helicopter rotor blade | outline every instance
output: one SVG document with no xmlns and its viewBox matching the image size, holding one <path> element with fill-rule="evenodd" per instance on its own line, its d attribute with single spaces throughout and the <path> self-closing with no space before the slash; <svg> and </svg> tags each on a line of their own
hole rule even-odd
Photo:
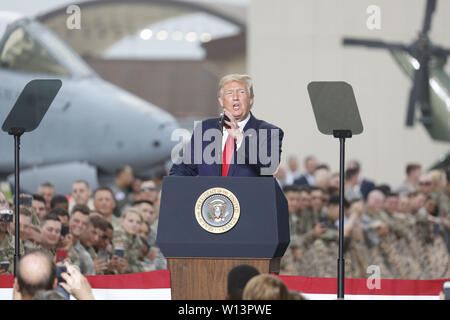
<svg viewBox="0 0 450 320">
<path fill-rule="evenodd" d="M 410 52 L 410 47 L 400 43 L 390 43 L 382 41 L 376 40 L 370 40 L 351 38 L 343 38 L 343 45 L 363 46 L 371 48 L 376 48 L 394 50 L 400 50 Z"/>
<path fill-rule="evenodd" d="M 414 124 L 415 116 L 415 109 L 417 102 L 424 104 L 429 104 L 430 94 L 429 90 L 430 90 L 428 82 L 429 80 L 429 68 L 428 66 L 432 49 L 430 45 L 427 33 L 430 31 L 432 18 L 436 7 L 436 0 L 427 0 L 426 9 L 421 35 L 418 44 L 413 46 L 414 54 L 420 65 L 418 70 L 414 74 L 413 86 L 410 92 L 409 100 L 407 109 L 406 126 L 411 126 Z M 435 47 L 433 51 L 439 52 L 443 54 L 447 51 L 444 49 Z"/>
<path fill-rule="evenodd" d="M 415 72 L 413 86 L 410 92 L 407 110 L 406 125 L 406 126 L 410 127 L 413 126 L 415 119 L 415 108 L 419 91 L 420 90 L 420 86 L 422 75 L 422 69 L 420 69 Z"/>
<path fill-rule="evenodd" d="M 431 45 L 430 47 L 430 51 L 433 55 L 438 56 L 444 57 L 445 56 L 449 56 L 450 54 L 450 49 L 444 48 L 437 46 Z"/>
<path fill-rule="evenodd" d="M 428 0 L 426 5 L 426 9 L 422 31 L 423 34 L 427 34 L 430 30 L 431 28 L 431 23 L 432 17 L 436 7 L 436 0 Z"/>
<path fill-rule="evenodd" d="M 415 72 L 413 86 L 410 92 L 409 100 L 407 109 L 406 126 L 413 126 L 415 119 L 415 111 L 416 103 L 420 102 L 428 104 L 429 102 L 430 94 L 429 90 L 430 90 L 428 82 L 429 80 L 429 74 L 428 59 L 423 59 L 425 60 L 421 61 L 419 69 Z"/>
</svg>

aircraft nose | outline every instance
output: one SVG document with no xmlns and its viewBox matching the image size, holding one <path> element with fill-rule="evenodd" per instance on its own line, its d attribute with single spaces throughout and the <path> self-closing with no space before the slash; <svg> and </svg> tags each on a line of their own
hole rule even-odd
<svg viewBox="0 0 450 320">
<path fill-rule="evenodd" d="M 169 115 L 164 119 L 160 119 L 156 127 L 156 132 L 155 136 L 151 137 L 150 146 L 152 148 L 157 148 L 170 149 L 174 146 L 174 142 L 171 139 L 172 134 L 175 130 L 179 128 L 178 122 L 174 118 Z"/>
<path fill-rule="evenodd" d="M 137 169 L 144 169 L 164 162 L 170 159 L 172 149 L 176 143 L 171 140 L 172 132 L 179 127 L 177 121 L 171 114 L 155 105 L 100 79 L 96 82 L 97 87 L 101 86 L 102 100 L 98 99 L 99 89 L 95 93 L 98 100 L 103 101 L 95 109 L 101 115 L 95 125 L 97 141 L 101 142 L 102 148 L 98 148 L 99 143 L 95 143 L 94 138 L 86 142 L 92 144 L 93 153 L 101 153 L 104 164 L 103 168 L 108 171 L 112 171 L 122 164 L 126 163 Z"/>
</svg>

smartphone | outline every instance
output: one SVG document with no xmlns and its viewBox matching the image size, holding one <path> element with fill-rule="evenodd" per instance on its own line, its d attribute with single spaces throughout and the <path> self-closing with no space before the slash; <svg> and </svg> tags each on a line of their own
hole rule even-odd
<svg viewBox="0 0 450 320">
<path fill-rule="evenodd" d="M 450 300 L 450 281 L 445 281 L 443 284 L 443 291 L 445 299 L 446 300 Z"/>
<path fill-rule="evenodd" d="M 58 284 L 56 291 L 62 295 L 66 300 L 70 300 L 70 295 L 64 288 L 59 285 Z"/>
<path fill-rule="evenodd" d="M 61 276 L 62 273 L 67 272 L 67 268 L 64 266 L 59 265 L 59 266 L 56 267 L 56 276 L 58 280 L 58 283 L 62 282 L 66 282 L 65 281 Z"/>
<path fill-rule="evenodd" d="M 56 271 L 56 276 L 58 281 L 58 285 L 56 291 L 63 295 L 65 299 L 69 300 L 70 299 L 70 295 L 63 287 L 59 285 L 59 283 L 64 282 L 64 283 L 66 282 L 61 276 L 61 275 L 63 272 L 67 272 L 67 268 L 64 266 L 58 266 L 57 264 Z"/>
<path fill-rule="evenodd" d="M 321 226 L 325 228 L 326 226 L 327 228 L 328 219 L 326 217 L 322 216 L 320 217 L 319 218 L 319 222 L 321 225 Z"/>
<path fill-rule="evenodd" d="M 103 259 L 104 261 L 108 261 L 109 255 L 108 251 L 104 250 L 100 250 L 97 255 L 97 257 Z"/>
<path fill-rule="evenodd" d="M 59 249 L 58 251 L 57 249 L 56 256 L 56 263 L 61 262 L 63 262 L 66 258 L 67 260 L 67 250 Z"/>
<path fill-rule="evenodd" d="M 9 268 L 10 264 L 10 262 L 8 261 L 1 261 L 0 264 L 0 269 L 5 270 L 5 272 L 7 272 Z"/>
<path fill-rule="evenodd" d="M 125 250 L 123 249 L 118 249 L 118 248 L 114 250 L 114 255 L 120 257 L 120 258 L 124 258 Z"/>
<path fill-rule="evenodd" d="M 62 225 L 61 232 L 61 236 L 65 236 L 64 237 L 69 233 L 69 226 L 65 225 Z"/>
</svg>

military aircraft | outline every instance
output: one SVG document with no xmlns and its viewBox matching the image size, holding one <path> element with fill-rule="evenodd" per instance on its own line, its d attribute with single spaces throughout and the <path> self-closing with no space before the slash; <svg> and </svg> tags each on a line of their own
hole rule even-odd
<svg viewBox="0 0 450 320">
<path fill-rule="evenodd" d="M 24 134 L 21 139 L 21 187 L 30 192 L 36 192 L 38 182 L 51 181 L 61 193 L 70 192 L 70 184 L 77 179 L 86 179 L 94 188 L 98 182 L 96 174 L 111 175 L 119 167 L 126 164 L 131 165 L 137 173 L 146 171 L 153 166 L 166 162 L 169 158 L 174 144 L 171 140 L 171 133 L 179 126 L 173 116 L 161 109 L 102 79 L 71 49 L 51 31 L 34 19 L 10 12 L 0 12 L 0 124 L 4 121 L 26 83 L 34 79 L 60 79 L 63 85 L 39 126 L 34 132 Z M 14 172 L 14 139 L 5 132 L 0 132 L 0 175 L 4 177 Z"/>
<path fill-rule="evenodd" d="M 438 141 L 450 142 L 450 77 L 444 70 L 447 55 L 450 55 L 450 49 L 443 48 L 439 46 L 432 44 L 428 35 L 431 28 L 432 17 L 436 7 L 436 0 L 428 0 L 426 4 L 426 8 L 422 30 L 419 34 L 417 40 L 408 45 L 399 43 L 389 43 L 377 40 L 370 40 L 349 38 L 345 37 L 343 40 L 343 45 L 364 46 L 371 48 L 377 48 L 388 49 L 396 61 L 402 69 L 413 81 L 413 85 L 409 97 L 407 109 L 406 126 L 410 127 L 414 125 L 417 104 L 420 105 L 420 110 L 421 116 L 419 120 L 424 126 L 432 138 Z"/>
</svg>

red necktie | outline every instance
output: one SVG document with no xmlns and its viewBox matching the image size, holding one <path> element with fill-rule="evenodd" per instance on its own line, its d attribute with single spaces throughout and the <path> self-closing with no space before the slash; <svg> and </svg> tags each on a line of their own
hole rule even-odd
<svg viewBox="0 0 450 320">
<path fill-rule="evenodd" d="M 229 133 L 227 140 L 226 140 L 224 149 L 223 154 L 222 172 L 222 176 L 227 176 L 228 174 L 229 168 L 234 151 L 234 147 L 235 145 L 234 140 L 230 134 Z"/>
</svg>

